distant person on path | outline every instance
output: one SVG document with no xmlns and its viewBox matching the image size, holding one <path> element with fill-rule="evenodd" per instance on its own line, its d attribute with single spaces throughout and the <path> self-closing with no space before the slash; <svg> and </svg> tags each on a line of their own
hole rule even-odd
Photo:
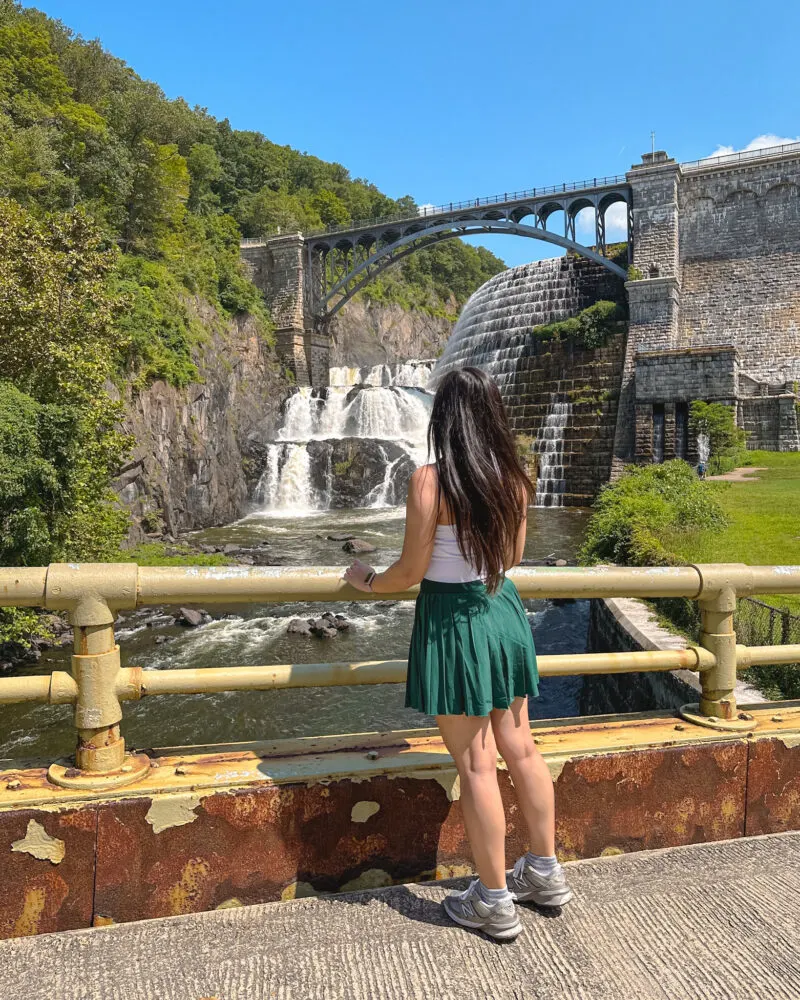
<svg viewBox="0 0 800 1000">
<path fill-rule="evenodd" d="M 436 463 L 419 468 L 410 479 L 404 543 L 401 557 L 381 574 L 358 560 L 345 572 L 345 579 L 358 589 L 379 594 L 397 592 L 421 582 L 409 655 L 405 705 L 435 717 L 444 741 L 458 768 L 464 820 L 479 878 L 465 891 L 449 895 L 443 904 L 448 915 L 462 926 L 479 929 L 501 940 L 512 940 L 522 931 L 514 901 L 530 901 L 548 907 L 567 903 L 572 895 L 554 852 L 554 783 L 530 732 L 527 698 L 538 694 L 538 674 L 531 630 L 517 590 L 504 572 L 520 562 L 526 540 L 527 507 L 536 490 L 521 467 L 501 396 L 489 375 L 469 366 L 443 376 L 433 402 L 427 441 Z M 505 761 L 528 828 L 530 849 L 507 875 L 505 853 L 506 822 L 497 777 L 498 750 Z"/>
<path fill-rule="evenodd" d="M 704 461 L 700 461 L 697 467 L 697 470 L 699 478 L 704 479 L 706 476 L 706 465 Z"/>
</svg>

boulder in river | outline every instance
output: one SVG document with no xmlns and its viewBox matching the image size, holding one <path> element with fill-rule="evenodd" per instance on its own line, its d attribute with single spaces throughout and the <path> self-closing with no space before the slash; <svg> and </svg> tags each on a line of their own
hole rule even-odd
<svg viewBox="0 0 800 1000">
<path fill-rule="evenodd" d="M 311 628 L 310 623 L 302 619 L 297 618 L 290 621 L 287 628 L 287 632 L 290 634 L 311 635 Z"/>
<path fill-rule="evenodd" d="M 181 607 L 176 618 L 176 622 L 188 627 L 196 627 L 204 623 L 206 619 L 204 612 L 192 609 Z"/>
<path fill-rule="evenodd" d="M 345 542 L 342 547 L 344 552 L 351 554 L 364 554 L 376 551 L 376 547 L 370 543 L 358 538 L 353 538 Z"/>
<path fill-rule="evenodd" d="M 356 538 L 354 535 L 346 533 L 342 534 L 339 533 L 335 534 L 330 534 L 326 536 L 327 540 L 334 541 L 340 541 L 342 542 L 352 540 Z"/>
<path fill-rule="evenodd" d="M 313 624 L 309 625 L 312 634 L 318 637 L 325 638 L 333 638 L 339 633 L 335 626 L 325 619 L 322 618 L 313 620 Z"/>
</svg>

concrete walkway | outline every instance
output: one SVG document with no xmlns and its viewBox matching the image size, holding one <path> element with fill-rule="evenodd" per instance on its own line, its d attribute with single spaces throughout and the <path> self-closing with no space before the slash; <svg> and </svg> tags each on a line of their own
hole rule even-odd
<svg viewBox="0 0 800 1000">
<path fill-rule="evenodd" d="M 442 884 L 398 887 L 333 897 L 309 899 L 0 942 L 0 998 L 35 1000 L 268 1000 L 574 1000 L 797 1000 L 800 996 L 800 834 L 786 834 L 578 862 L 567 866 L 577 899 L 556 917 L 522 906 L 523 933 L 515 943 L 503 945 L 449 924 L 438 905 L 446 891 Z"/>
</svg>

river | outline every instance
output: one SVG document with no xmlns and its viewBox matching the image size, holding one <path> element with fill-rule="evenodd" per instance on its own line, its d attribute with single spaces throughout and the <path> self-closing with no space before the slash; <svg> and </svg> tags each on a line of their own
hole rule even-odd
<svg viewBox="0 0 800 1000">
<path fill-rule="evenodd" d="M 326 608 L 312 604 L 213 606 L 213 621 L 192 629 L 175 623 L 174 609 L 143 609 L 125 616 L 116 629 L 123 665 L 153 669 L 359 660 L 406 657 L 413 615 L 413 603 L 375 601 L 325 606 L 348 617 L 352 626 L 330 640 L 287 633 L 290 618 L 317 616 Z M 204 695 L 158 697 L 124 704 L 123 732 L 129 748 L 217 743 L 410 728 L 431 725 L 432 719 L 404 707 L 404 686 L 395 684 Z M 375 564 L 386 565 L 399 555 L 404 527 L 403 507 L 324 510 L 282 515 L 280 511 L 257 513 L 226 527 L 199 532 L 193 540 L 207 544 L 268 544 L 269 559 L 276 564 L 341 566 L 349 562 L 340 542 L 327 540 L 329 534 L 352 534 L 376 544 Z M 72 753 L 75 737 L 70 706 L 26 704 L 0 706 L 0 756 L 57 758 Z M 587 512 L 572 508 L 530 509 L 525 559 L 573 558 L 586 526 Z M 555 605 L 548 601 L 526 601 L 540 653 L 584 652 L 588 620 L 587 601 Z M 582 678 L 544 678 L 539 698 L 531 703 L 531 714 L 542 719 L 577 714 Z M 69 647 L 45 651 L 38 664 L 24 666 L 18 673 L 40 673 L 69 669 Z"/>
</svg>

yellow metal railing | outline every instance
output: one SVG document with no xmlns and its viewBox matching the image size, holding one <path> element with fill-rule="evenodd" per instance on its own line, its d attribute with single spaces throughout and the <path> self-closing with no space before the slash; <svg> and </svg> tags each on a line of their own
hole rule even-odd
<svg viewBox="0 0 800 1000">
<path fill-rule="evenodd" d="M 71 673 L 55 671 L 48 675 L 0 678 L 0 704 L 29 701 L 74 705 L 78 738 L 74 766 L 56 763 L 48 770 L 52 782 L 89 788 L 112 787 L 128 783 L 145 773 L 150 763 L 144 755 L 126 755 L 120 728 L 122 702 L 160 694 L 185 694 L 239 690 L 404 682 L 406 669 L 405 660 L 143 671 L 136 667 L 122 668 L 112 626 L 118 611 L 158 604 L 327 601 L 374 600 L 374 595 L 359 592 L 342 581 L 340 568 L 202 567 L 142 567 L 126 564 L 59 564 L 38 568 L 0 568 L 0 606 L 30 606 L 68 612 L 75 632 Z M 683 707 L 681 715 L 693 722 L 722 729 L 752 729 L 752 723 L 737 710 L 734 691 L 737 670 L 754 665 L 800 662 L 800 645 L 748 647 L 737 645 L 733 625 L 737 596 L 800 592 L 800 566 L 749 567 L 744 565 L 712 564 L 681 567 L 518 568 L 510 574 L 523 598 L 686 597 L 699 601 L 702 617 L 701 645 L 676 650 L 541 656 L 538 661 L 542 676 L 657 671 L 687 669 L 699 672 L 701 687 L 700 703 Z M 381 594 L 380 598 L 413 599 L 418 588 L 403 593 Z"/>
</svg>

